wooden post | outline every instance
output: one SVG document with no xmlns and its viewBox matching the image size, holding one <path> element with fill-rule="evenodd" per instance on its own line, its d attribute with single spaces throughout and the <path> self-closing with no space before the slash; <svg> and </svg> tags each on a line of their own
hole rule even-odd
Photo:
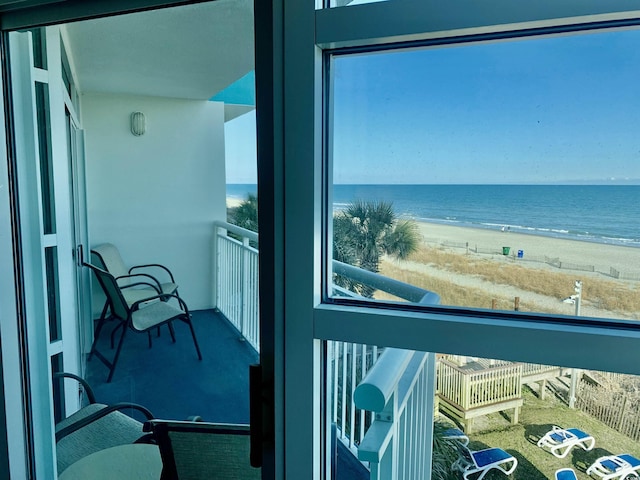
<svg viewBox="0 0 640 480">
<path fill-rule="evenodd" d="M 576 396 L 579 378 L 581 375 L 580 369 L 574 368 L 571 371 L 571 376 L 569 396 L 569 408 L 575 409 Z"/>
<path fill-rule="evenodd" d="M 520 301 L 520 297 L 515 297 L 514 302 L 514 309 L 515 311 L 519 311 L 520 305 L 519 307 Z"/>
<path fill-rule="evenodd" d="M 492 309 L 497 309 L 497 301 L 498 300 L 494 299 L 492 301 Z"/>
<path fill-rule="evenodd" d="M 617 427 L 616 429 L 620 432 L 621 432 L 621 428 L 623 419 L 624 417 L 627 404 L 627 395 L 625 394 L 623 398 L 623 404 L 619 415 L 616 423 Z"/>
</svg>

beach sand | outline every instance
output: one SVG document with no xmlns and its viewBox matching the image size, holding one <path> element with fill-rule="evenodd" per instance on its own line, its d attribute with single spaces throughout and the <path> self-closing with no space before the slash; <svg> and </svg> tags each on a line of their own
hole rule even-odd
<svg viewBox="0 0 640 480">
<path fill-rule="evenodd" d="M 226 204 L 227 208 L 234 208 L 239 206 L 244 200 L 241 198 L 230 197 L 226 197 Z"/>
<path fill-rule="evenodd" d="M 427 247 L 442 249 L 462 256 L 467 254 L 466 243 L 469 243 L 469 253 L 472 257 L 507 265 L 517 264 L 522 267 L 548 270 L 552 272 L 566 275 L 571 279 L 589 282 L 589 278 L 620 283 L 620 295 L 630 291 L 635 291 L 640 281 L 615 279 L 610 276 L 610 267 L 615 268 L 628 278 L 640 278 L 640 248 L 608 245 L 500 231 L 418 222 L 419 231 Z M 513 300 L 516 296 L 526 305 L 525 310 L 574 315 L 574 305 L 563 303 L 562 299 L 539 294 L 532 290 L 519 288 L 515 286 L 494 283 L 479 276 L 460 273 L 442 266 L 424 263 L 412 260 L 399 261 L 387 258 L 381 264 L 381 274 L 394 275 L 387 271 L 386 264 L 393 265 L 402 270 L 415 272 L 428 278 L 476 291 L 484 292 L 489 300 L 486 305 L 465 305 L 486 308 L 490 306 L 490 299 Z M 638 319 L 639 312 L 608 311 L 586 297 L 582 304 L 582 316 Z M 544 262 L 545 257 L 558 259 L 563 264 L 561 268 Z M 576 269 L 574 265 L 595 267 L 593 272 Z M 573 284 L 571 280 L 567 283 L 566 296 L 573 294 Z M 502 247 L 510 246 L 510 256 L 502 255 Z M 483 251 L 490 251 L 495 253 L 475 253 L 476 246 Z M 523 259 L 518 259 L 516 255 L 518 250 L 523 250 Z M 383 293 L 379 298 L 386 298 Z"/>
<path fill-rule="evenodd" d="M 623 273 L 640 276 L 640 248 L 604 244 L 531 235 L 498 230 L 480 229 L 421 222 L 417 222 L 421 234 L 427 244 L 440 244 L 446 247 L 447 243 L 468 243 L 470 249 L 490 249 L 500 253 L 503 247 L 510 247 L 510 258 L 517 254 L 518 250 L 523 250 L 522 265 L 539 262 L 528 262 L 527 259 L 558 258 L 562 263 L 584 266 L 594 266 L 595 271 L 609 275 L 611 266 Z M 456 248 L 451 251 L 465 251 L 460 248 Z"/>
</svg>

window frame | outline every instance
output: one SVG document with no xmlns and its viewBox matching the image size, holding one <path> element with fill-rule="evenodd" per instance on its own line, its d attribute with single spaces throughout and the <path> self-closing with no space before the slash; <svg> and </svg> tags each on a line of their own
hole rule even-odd
<svg viewBox="0 0 640 480">
<path fill-rule="evenodd" d="M 285 242 L 281 248 L 285 280 L 283 320 L 284 336 L 284 434 L 285 472 L 293 478 L 322 478 L 324 465 L 322 454 L 328 439 L 321 427 L 326 420 L 318 400 L 323 392 L 322 340 L 336 340 L 436 352 L 458 353 L 539 363 L 547 363 L 639 374 L 635 353 L 640 347 L 640 330 L 622 322 L 577 323 L 570 318 L 477 310 L 359 304 L 329 300 L 323 296 L 323 273 L 329 271 L 327 250 L 330 212 L 322 201 L 330 195 L 326 173 L 331 163 L 328 133 L 330 127 L 328 55 L 332 52 L 369 51 L 416 44 L 427 41 L 476 41 L 479 35 L 495 38 L 529 35 L 562 35 L 576 31 L 607 27 L 626 28 L 640 23 L 639 7 L 626 0 L 604 2 L 539 0 L 525 5 L 507 0 L 476 1 L 458 0 L 444 3 L 433 0 L 392 0 L 384 2 L 315 10 L 310 1 L 282 0 L 284 24 L 283 64 L 284 88 L 280 128 L 284 138 L 282 165 L 285 200 L 282 205 L 261 205 L 262 209 L 275 207 L 275 217 L 282 216 Z M 605 354 L 613 348 L 617 358 Z M 491 341 L 478 342 L 480 337 Z"/>
</svg>

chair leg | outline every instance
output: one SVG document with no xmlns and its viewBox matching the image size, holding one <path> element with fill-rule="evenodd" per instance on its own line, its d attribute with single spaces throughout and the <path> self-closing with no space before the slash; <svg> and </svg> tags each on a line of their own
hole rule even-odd
<svg viewBox="0 0 640 480">
<path fill-rule="evenodd" d="M 115 327 L 111 333 L 111 349 L 113 349 L 115 345 L 115 335 L 118 329 L 121 328 L 126 328 L 126 325 L 122 323 Z"/>
<path fill-rule="evenodd" d="M 148 335 L 148 344 L 149 348 L 152 348 L 152 336 L 150 331 L 147 331 Z"/>
<path fill-rule="evenodd" d="M 127 329 L 128 329 L 126 325 L 124 325 L 117 348 L 110 370 L 109 375 L 107 379 L 107 383 L 110 383 L 112 379 L 116 366 L 121 350 Z"/>
<path fill-rule="evenodd" d="M 108 302 L 106 302 L 101 313 L 94 335 L 94 340 L 90 352 L 88 356 L 88 361 L 91 360 L 95 351 L 97 342 L 99 338 L 100 334 L 106 320 L 106 315 L 108 308 Z"/>
<path fill-rule="evenodd" d="M 195 332 L 191 319 L 189 315 L 184 316 L 185 320 L 183 320 L 187 323 L 190 329 L 192 336 L 199 360 L 202 360 L 202 357 L 199 345 L 196 336 Z"/>
<path fill-rule="evenodd" d="M 168 329 L 169 329 L 172 340 L 172 344 L 176 342 L 175 331 L 172 323 L 171 320 L 168 324 Z"/>
</svg>

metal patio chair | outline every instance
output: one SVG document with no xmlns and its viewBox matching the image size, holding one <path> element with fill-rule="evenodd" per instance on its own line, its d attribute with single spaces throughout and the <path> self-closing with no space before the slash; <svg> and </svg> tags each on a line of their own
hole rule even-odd
<svg viewBox="0 0 640 480">
<path fill-rule="evenodd" d="M 93 271 L 105 294 L 112 317 L 121 323 L 112 331 L 112 347 L 114 335 L 117 331 L 122 330 L 113 360 L 109 361 L 97 348 L 97 343 L 103 323 L 99 323 L 89 357 L 95 355 L 110 369 L 107 382 L 111 381 L 116 367 L 126 333 L 129 329 L 138 333 L 147 333 L 150 349 L 152 345 L 151 329 L 167 324 L 172 338 L 175 343 L 175 334 L 173 326 L 173 320 L 180 320 L 187 324 L 190 330 L 199 360 L 203 360 L 187 305 L 178 295 L 161 294 L 139 300 L 129 306 L 116 279 L 112 274 L 91 264 L 83 264 Z M 178 307 L 174 306 L 166 300 L 173 299 L 177 302 Z M 152 300 L 163 300 L 154 302 Z"/>
<path fill-rule="evenodd" d="M 143 430 L 143 423 L 122 412 L 121 410 L 131 410 L 139 412 L 147 421 L 153 418 L 152 413 L 143 406 L 133 403 L 119 403 L 112 405 L 107 405 L 97 402 L 93 391 L 88 383 L 79 376 L 65 372 L 54 374 L 54 381 L 62 381 L 66 378 L 77 381 L 82 387 L 88 404 L 68 417 L 58 422 L 55 427 L 57 468 L 59 474 L 72 464 L 81 459 L 98 451 L 120 445 L 135 443 L 143 440 L 146 436 Z"/>
</svg>

